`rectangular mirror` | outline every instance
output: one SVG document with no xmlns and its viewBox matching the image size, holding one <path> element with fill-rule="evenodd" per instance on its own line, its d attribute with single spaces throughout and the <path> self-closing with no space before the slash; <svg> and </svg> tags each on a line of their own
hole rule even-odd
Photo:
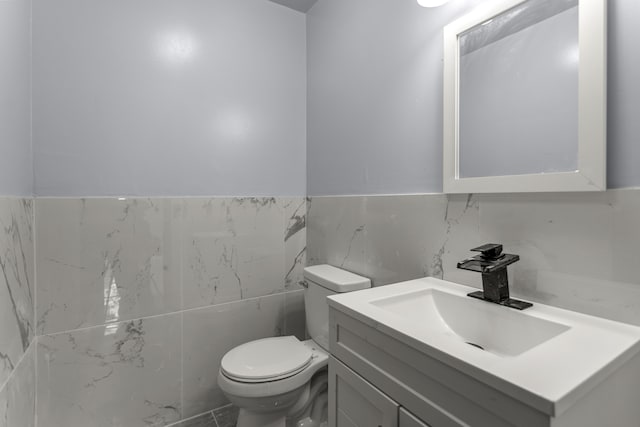
<svg viewBox="0 0 640 427">
<path fill-rule="evenodd" d="M 447 26 L 444 31 L 445 45 L 444 86 L 444 193 L 575 191 L 601 191 L 606 189 L 606 0 L 501 0 L 479 9 Z"/>
</svg>

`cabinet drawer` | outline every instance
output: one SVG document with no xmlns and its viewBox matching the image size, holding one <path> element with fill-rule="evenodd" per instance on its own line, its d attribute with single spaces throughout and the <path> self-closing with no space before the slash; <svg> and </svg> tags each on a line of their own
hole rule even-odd
<svg viewBox="0 0 640 427">
<path fill-rule="evenodd" d="M 437 427 L 487 426 L 496 427 L 548 427 L 550 422 L 547 415 L 471 377 L 351 317 L 331 308 L 330 313 L 330 350 L 334 356 L 379 389 L 383 390 L 395 401 L 428 424 Z"/>
<path fill-rule="evenodd" d="M 329 427 L 398 427 L 398 404 L 334 358 L 330 356 L 329 365 Z"/>
</svg>

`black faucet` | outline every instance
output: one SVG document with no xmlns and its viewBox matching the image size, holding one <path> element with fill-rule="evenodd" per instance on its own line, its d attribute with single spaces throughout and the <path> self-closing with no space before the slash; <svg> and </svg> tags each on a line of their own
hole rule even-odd
<svg viewBox="0 0 640 427">
<path fill-rule="evenodd" d="M 507 271 L 506 267 L 520 259 L 519 255 L 506 254 L 502 254 L 503 246 L 500 244 L 489 243 L 470 250 L 482 253 L 457 263 L 458 268 L 482 273 L 482 277 L 483 291 L 478 291 L 467 294 L 469 296 L 475 298 L 521 310 L 531 307 L 531 303 L 509 298 L 509 289 Z"/>
</svg>

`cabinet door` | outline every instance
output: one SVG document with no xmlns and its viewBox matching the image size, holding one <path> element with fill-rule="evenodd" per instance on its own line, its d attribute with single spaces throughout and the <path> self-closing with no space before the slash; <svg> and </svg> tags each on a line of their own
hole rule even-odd
<svg viewBox="0 0 640 427">
<path fill-rule="evenodd" d="M 407 411 L 403 408 L 399 408 L 399 427 L 431 427 L 423 422 Z"/>
<path fill-rule="evenodd" d="M 329 363 L 329 427 L 398 427 L 398 404 L 336 359 L 331 357 Z"/>
</svg>

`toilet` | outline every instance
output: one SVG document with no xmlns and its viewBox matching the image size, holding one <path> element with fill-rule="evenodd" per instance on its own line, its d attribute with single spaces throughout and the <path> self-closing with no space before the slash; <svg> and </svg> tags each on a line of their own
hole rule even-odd
<svg viewBox="0 0 640 427">
<path fill-rule="evenodd" d="M 238 346 L 226 353 L 222 360 L 218 375 L 218 384 L 229 400 L 240 408 L 237 427 L 327 427 L 327 375 L 329 333 L 327 296 L 339 293 L 359 290 L 372 287 L 369 279 L 329 265 L 319 265 L 304 268 L 306 287 L 304 294 L 307 330 L 311 339 L 301 342 L 294 336 L 275 337 L 256 340 Z"/>
</svg>

